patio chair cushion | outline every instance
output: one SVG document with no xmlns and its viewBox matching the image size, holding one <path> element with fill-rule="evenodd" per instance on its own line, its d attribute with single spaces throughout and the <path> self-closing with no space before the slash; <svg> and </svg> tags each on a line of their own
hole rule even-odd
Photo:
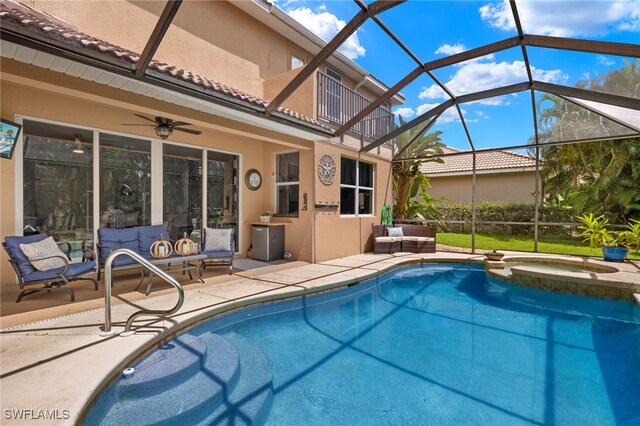
<svg viewBox="0 0 640 426">
<path fill-rule="evenodd" d="M 91 272 L 95 269 L 96 263 L 95 261 L 87 261 L 79 263 L 70 263 L 68 269 L 64 275 L 69 279 L 87 273 Z M 61 268 L 57 268 L 46 271 L 36 271 L 24 276 L 25 283 L 55 279 L 64 269 L 62 266 Z"/>
<path fill-rule="evenodd" d="M 402 237 L 403 235 L 403 231 L 402 227 L 387 227 L 387 235 L 390 237 Z"/>
<path fill-rule="evenodd" d="M 28 236 L 7 236 L 5 239 L 6 246 L 14 258 L 18 260 L 25 261 L 29 260 L 20 248 L 20 244 L 27 244 L 44 240 L 48 237 L 46 233 L 41 233 Z M 30 263 L 24 262 L 20 262 L 19 268 L 23 276 L 36 271 L 36 270 Z"/>
<path fill-rule="evenodd" d="M 211 251 L 231 251 L 231 237 L 233 230 L 231 229 L 221 229 L 205 228 L 205 244 L 204 251 L 210 252 Z"/>
<path fill-rule="evenodd" d="M 150 247 L 154 242 L 162 238 L 169 241 L 169 232 L 167 223 L 162 225 L 142 226 L 137 227 L 138 233 L 139 231 L 138 238 L 139 246 L 136 251 L 140 253 L 144 257 L 151 258 Z"/>
<path fill-rule="evenodd" d="M 200 253 L 204 255 L 208 258 L 228 258 L 232 257 L 234 253 L 230 250 L 225 251 L 223 250 L 217 250 L 213 251 L 204 251 Z"/>
<path fill-rule="evenodd" d="M 98 233 L 100 244 L 101 246 L 99 255 L 101 263 L 103 263 L 107 256 L 113 251 L 122 248 L 132 249 L 135 253 L 139 251 L 138 233 L 138 229 L 136 226 L 135 228 L 119 229 L 103 228 L 99 228 Z"/>
<path fill-rule="evenodd" d="M 434 241 L 436 240 L 432 237 L 428 237 L 410 236 L 406 236 L 401 239 L 404 241 L 410 241 L 425 242 L 429 242 Z"/>
<path fill-rule="evenodd" d="M 388 242 L 388 243 L 392 242 L 401 241 L 402 239 L 402 237 L 392 237 L 386 236 L 388 237 L 377 237 L 376 236 L 375 241 L 379 243 Z"/>
<path fill-rule="evenodd" d="M 27 244 L 20 244 L 19 247 L 35 268 L 39 271 L 48 271 L 57 268 L 62 268 L 65 266 L 64 255 L 51 236 L 43 240 Z M 53 256 L 61 256 L 62 258 Z"/>
</svg>

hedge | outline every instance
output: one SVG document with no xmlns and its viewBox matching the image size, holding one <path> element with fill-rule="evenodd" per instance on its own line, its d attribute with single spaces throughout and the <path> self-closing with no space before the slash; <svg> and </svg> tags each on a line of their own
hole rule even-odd
<svg viewBox="0 0 640 426">
<path fill-rule="evenodd" d="M 535 215 L 535 205 L 524 203 L 484 202 L 476 206 L 476 222 L 533 222 Z M 443 214 L 445 221 L 465 221 L 465 224 L 445 224 L 443 230 L 452 230 L 466 232 L 471 232 L 471 205 L 466 203 L 436 204 L 437 209 Z M 534 225 L 476 224 L 476 232 L 489 233 L 503 235 L 533 235 Z M 573 210 L 556 206 L 539 206 L 539 222 L 575 223 Z M 539 226 L 540 235 L 557 236 L 570 236 L 576 229 L 572 226 Z"/>
</svg>

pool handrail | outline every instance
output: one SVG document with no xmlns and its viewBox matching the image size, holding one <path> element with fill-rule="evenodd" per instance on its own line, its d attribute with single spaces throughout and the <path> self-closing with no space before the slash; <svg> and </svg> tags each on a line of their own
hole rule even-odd
<svg viewBox="0 0 640 426">
<path fill-rule="evenodd" d="M 131 249 L 120 248 L 110 253 L 105 262 L 104 270 L 105 272 L 105 322 L 102 334 L 111 334 L 111 296 L 113 268 L 112 264 L 117 257 L 124 255 L 128 256 L 138 263 L 163 279 L 177 289 L 178 293 L 178 300 L 176 304 L 172 309 L 166 310 L 150 310 L 144 309 L 134 313 L 127 319 L 124 332 L 127 333 L 131 331 L 132 324 L 135 318 L 144 315 L 151 315 L 163 317 L 176 313 L 182 307 L 184 300 L 184 289 L 175 279 L 140 255 Z"/>
</svg>

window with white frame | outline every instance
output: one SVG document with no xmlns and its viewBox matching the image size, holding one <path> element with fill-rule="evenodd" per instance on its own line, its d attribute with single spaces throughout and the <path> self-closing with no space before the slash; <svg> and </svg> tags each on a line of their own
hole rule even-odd
<svg viewBox="0 0 640 426">
<path fill-rule="evenodd" d="M 276 195 L 276 199 L 275 214 L 279 216 L 298 216 L 299 202 L 299 152 L 293 152 L 291 153 L 276 154 L 276 181 L 275 185 Z"/>
<path fill-rule="evenodd" d="M 373 164 L 371 164 L 345 157 L 341 157 L 340 203 L 340 211 L 341 215 L 368 215 L 373 214 Z"/>
<path fill-rule="evenodd" d="M 291 58 L 290 69 L 293 70 L 301 67 L 305 65 L 305 60 L 300 57 L 292 53 Z"/>
</svg>

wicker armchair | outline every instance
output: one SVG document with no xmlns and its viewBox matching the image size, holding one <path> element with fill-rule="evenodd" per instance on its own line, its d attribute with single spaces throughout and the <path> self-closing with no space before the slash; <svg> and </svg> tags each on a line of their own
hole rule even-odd
<svg viewBox="0 0 640 426">
<path fill-rule="evenodd" d="M 387 236 L 387 230 L 385 225 L 372 225 L 372 229 L 374 241 L 374 254 L 392 254 L 401 251 L 401 237 L 391 237 Z"/>
</svg>

